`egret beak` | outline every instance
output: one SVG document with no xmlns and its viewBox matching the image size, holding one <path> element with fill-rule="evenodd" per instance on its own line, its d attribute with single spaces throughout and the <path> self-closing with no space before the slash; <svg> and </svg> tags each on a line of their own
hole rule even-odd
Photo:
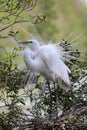
<svg viewBox="0 0 87 130">
<path fill-rule="evenodd" d="M 18 43 L 25 45 L 27 44 L 27 41 L 21 41 Z"/>
</svg>

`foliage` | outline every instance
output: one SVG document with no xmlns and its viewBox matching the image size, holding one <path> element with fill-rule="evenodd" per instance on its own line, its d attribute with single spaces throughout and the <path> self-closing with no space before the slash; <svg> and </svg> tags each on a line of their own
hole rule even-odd
<svg viewBox="0 0 87 130">
<path fill-rule="evenodd" d="M 87 120 L 86 121 L 87 115 L 87 95 L 86 91 L 84 92 L 86 88 L 87 82 L 87 74 L 85 70 L 87 66 L 86 65 L 87 63 L 81 66 L 82 63 L 79 61 L 80 63 L 77 62 L 78 58 L 72 62 L 76 65 L 75 66 L 69 65 L 72 71 L 71 79 L 72 83 L 72 88 L 71 90 L 67 92 L 61 89 L 58 85 L 51 82 L 50 81 L 45 83 L 45 81 L 40 79 L 41 77 L 38 76 L 37 80 L 35 79 L 34 83 L 30 83 L 33 81 L 32 78 L 28 81 L 28 84 L 23 87 L 23 83 L 22 80 L 26 72 L 25 70 L 21 70 L 16 66 L 14 66 L 14 62 L 13 61 L 16 55 L 16 49 L 14 49 L 12 53 L 8 53 L 6 58 L 1 60 L 0 63 L 0 85 L 1 89 L 0 100 L 2 105 L 0 107 L 1 111 L 0 118 L 0 129 L 3 130 L 11 130 L 16 128 L 17 130 L 21 129 L 26 130 L 31 128 L 33 130 L 38 130 L 39 128 L 44 129 L 48 129 L 53 130 L 57 129 L 59 130 L 59 128 L 62 130 L 63 128 L 63 123 L 65 128 L 73 129 L 79 129 L 84 128 L 82 129 L 86 130 L 87 124 L 86 126 Z M 79 58 L 80 54 L 78 55 L 77 54 L 79 53 L 77 50 L 76 57 L 77 55 Z M 21 92 L 21 88 L 22 90 L 22 94 L 20 94 Z M 27 105 L 26 102 L 26 98 L 27 100 Z M 5 110 L 2 109 L 5 108 Z M 80 80 L 82 79 L 83 81 Z"/>
<path fill-rule="evenodd" d="M 80 44 L 79 43 L 78 48 L 86 50 L 87 48 L 87 39 L 86 34 L 87 28 L 86 30 L 87 20 L 86 14 L 87 8 L 87 6 L 79 0 L 64 0 L 66 1 L 57 0 L 51 1 L 53 0 L 47 0 L 49 1 L 43 0 L 45 1 L 44 4 L 44 10 L 43 8 L 42 12 L 45 13 L 46 17 L 46 22 L 44 22 L 40 24 L 36 24 L 36 26 L 43 38 L 44 39 L 48 41 L 50 40 L 61 41 L 61 39 L 67 37 L 72 33 L 74 35 L 73 38 L 73 40 L 76 36 L 77 35 L 81 34 L 80 42 L 84 44 Z"/>
<path fill-rule="evenodd" d="M 0 3 L 0 23 L 2 26 L 2 28 L 0 28 L 0 32 L 1 32 L 9 28 L 10 28 L 9 33 L 9 35 L 14 36 L 18 34 L 19 33 L 18 29 L 16 32 L 13 27 L 15 24 L 22 23 L 26 22 L 25 23 L 29 22 L 28 23 L 32 21 L 33 23 L 42 22 L 40 21 L 45 21 L 45 16 L 39 16 L 38 14 L 34 17 L 29 14 L 28 12 L 29 12 L 34 9 L 37 3 L 37 0 L 11 0 L 13 1 L 9 0 L 5 1 L 6 0 L 1 0 Z M 2 35 L 0 37 L 3 38 Z"/>
<path fill-rule="evenodd" d="M 80 60 L 80 54 L 78 50 L 72 50 L 71 55 L 76 57 L 76 59 L 72 59 L 73 65 L 68 64 L 72 72 L 70 76 L 71 82 L 71 86 L 72 86 L 71 90 L 67 92 L 61 89 L 58 85 L 53 83 L 49 81 L 45 82 L 41 76 L 34 77 L 30 75 L 28 83 L 25 86 L 24 82 L 23 82 L 27 75 L 27 70 L 21 69 L 16 65 L 14 64 L 14 60 L 17 55 L 17 50 L 16 48 L 11 52 L 6 52 L 6 56 L 0 59 L 0 130 L 31 130 L 61 130 L 72 129 L 70 130 L 76 129 L 80 130 L 81 129 L 86 130 L 87 126 L 87 60 L 84 61 Z M 3 41 L 5 39 L 8 44 L 6 39 L 8 36 L 8 34 L 12 36 L 16 36 L 19 34 L 19 30 L 14 29 L 15 25 L 19 23 L 25 22 L 30 22 L 34 23 L 43 37 L 53 37 L 53 32 L 59 33 L 62 29 L 63 37 L 71 32 L 76 29 L 82 31 L 86 26 L 82 24 L 87 22 L 83 17 L 84 11 L 78 11 L 78 9 L 72 7 L 75 7 L 75 3 L 70 0 L 67 0 L 66 3 L 59 0 L 59 4 L 57 6 L 56 1 L 54 3 L 52 0 L 44 2 L 46 7 L 43 12 L 47 15 L 48 19 L 43 14 L 36 13 L 36 15 L 31 15 L 36 12 L 30 13 L 35 8 L 37 8 L 41 5 L 36 6 L 38 0 L 0 0 L 0 26 L 1 24 L 0 33 L 1 31 L 0 37 Z M 82 40 L 86 43 L 86 37 Z M 0 51 L 2 48 L 5 50 L 3 46 L 0 46 Z M 8 30 L 6 36 L 4 31 Z M 73 6 L 68 7 L 68 3 Z M 56 22 L 54 21 L 56 17 Z M 56 28 L 56 23 L 58 28 Z M 47 32 L 45 31 L 47 27 Z M 57 9 L 57 13 L 55 13 L 56 11 Z M 50 9 L 50 11 L 47 10 Z M 75 21 L 72 20 L 75 19 Z M 73 17 L 70 16 L 75 16 Z M 81 22 L 80 20 L 81 17 Z M 87 59 L 87 54 L 86 57 Z M 67 52 L 67 48 L 66 49 Z"/>
<path fill-rule="evenodd" d="M 19 87 L 21 80 L 23 77 L 24 72 L 23 71 L 19 71 L 17 68 L 17 66 L 13 67 L 13 63 L 12 58 L 13 60 L 16 55 L 16 49 L 14 49 L 12 53 L 7 55 L 7 57 L 6 58 L 1 60 L 0 63 L 0 91 L 1 89 L 0 96 L 0 103 L 3 104 L 0 108 L 2 111 L 2 113 L 0 113 L 0 129 L 5 130 L 5 129 L 10 130 L 14 128 L 15 126 L 16 125 L 17 125 L 15 121 L 17 121 L 14 119 L 18 119 L 18 118 L 22 111 L 20 107 L 16 105 L 19 103 L 23 104 L 24 106 L 23 98 L 18 97 Z M 3 111 L 3 108 L 7 108 L 7 110 Z"/>
</svg>

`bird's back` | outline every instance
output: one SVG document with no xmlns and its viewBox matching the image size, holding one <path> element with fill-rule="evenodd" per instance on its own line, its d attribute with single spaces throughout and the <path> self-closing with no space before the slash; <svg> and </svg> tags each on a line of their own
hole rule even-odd
<svg viewBox="0 0 87 130">
<path fill-rule="evenodd" d="M 62 60 L 61 57 L 61 55 L 59 51 L 56 47 L 56 46 L 52 44 L 48 44 L 48 45 L 41 46 L 39 50 L 40 55 L 45 64 L 48 69 L 50 77 L 54 82 L 59 82 L 57 83 L 61 86 L 60 87 L 66 90 L 67 88 L 68 90 L 70 86 L 70 82 L 69 75 L 70 71 L 69 69 Z"/>
</svg>

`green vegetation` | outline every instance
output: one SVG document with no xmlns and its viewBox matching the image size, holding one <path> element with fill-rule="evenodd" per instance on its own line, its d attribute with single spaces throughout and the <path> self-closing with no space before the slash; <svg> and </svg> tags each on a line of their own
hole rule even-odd
<svg viewBox="0 0 87 130">
<path fill-rule="evenodd" d="M 1 0 L 0 3 L 0 130 L 59 130 L 63 130 L 64 127 L 67 130 L 86 130 L 87 128 L 87 55 L 85 52 L 83 60 L 79 57 L 84 55 L 78 51 L 78 47 L 79 48 L 86 51 L 87 49 L 87 35 L 86 37 L 87 30 L 86 25 L 87 27 L 87 20 L 86 13 L 87 9 L 86 5 L 78 0 L 43 0 L 45 1 L 37 0 Z M 69 42 L 73 40 L 73 39 L 77 39 L 70 44 L 81 42 L 75 49 L 77 53 L 72 53 L 72 55 L 77 57 L 77 59 L 72 61 L 74 65 L 68 63 L 68 65 L 71 70 L 70 78 L 71 80 L 71 86 L 72 86 L 71 90 L 67 92 L 61 89 L 58 85 L 51 82 L 45 83 L 42 77 L 38 75 L 35 80 L 34 83 L 30 82 L 31 83 L 24 85 L 24 81 L 27 71 L 25 68 L 21 67 L 23 62 L 22 58 L 19 54 L 19 49 L 10 36 L 16 37 L 18 39 L 23 40 L 33 38 L 29 35 L 33 35 L 37 39 L 41 40 L 40 37 L 46 42 L 52 40 L 55 42 L 61 42 L 63 38 Z M 83 34 L 81 37 L 77 37 L 81 34 Z M 56 102 L 56 98 L 58 98 L 58 102 Z M 32 82 L 32 76 L 30 80 Z"/>
<path fill-rule="evenodd" d="M 37 130 L 40 128 L 43 130 L 46 128 L 46 130 L 54 130 L 59 129 L 63 130 L 62 129 L 64 123 L 65 125 L 66 130 L 68 128 L 72 130 L 73 127 L 78 130 L 82 129 L 86 130 L 87 128 L 87 119 L 86 121 L 87 115 L 87 92 L 86 88 L 87 84 L 87 72 L 86 74 L 87 66 L 87 61 L 83 62 L 83 63 L 77 60 L 72 61 L 75 65 L 76 66 L 68 65 L 71 69 L 72 73 L 70 76 L 70 78 L 72 82 L 72 88 L 71 90 L 67 92 L 61 89 L 57 84 L 53 84 L 52 82 L 45 83 L 41 76 L 33 83 L 32 82 L 26 85 L 23 84 L 23 79 L 26 74 L 26 70 L 22 69 L 21 71 L 17 66 L 14 65 L 14 58 L 17 57 L 16 53 L 17 49 L 14 49 L 12 53 L 7 53 L 7 57 L 6 57 L 0 61 L 0 113 L 0 129 L 3 130 L 10 130 L 14 129 L 21 130 L 27 130 L 28 127 L 28 129 Z M 56 94 L 58 97 L 58 102 L 56 102 Z M 77 54 L 78 58 L 80 55 L 78 52 Z M 42 87 L 46 87 L 45 88 L 44 92 Z M 56 125 L 55 123 L 56 120 Z"/>
<path fill-rule="evenodd" d="M 27 30 L 31 33 L 31 28 L 28 21 L 33 21 L 31 22 L 37 23 L 35 25 L 43 40 L 46 41 L 52 40 L 57 41 L 55 42 L 61 41 L 62 38 L 66 38 L 67 37 L 72 33 L 73 33 L 72 38 L 73 39 L 79 35 L 82 34 L 82 36 L 77 40 L 82 43 L 78 45 L 80 49 L 82 49 L 86 50 L 87 46 L 87 39 L 86 35 L 87 31 L 86 25 L 87 27 L 87 20 L 86 13 L 87 9 L 86 5 L 78 0 L 67 0 L 63 1 L 59 0 L 53 0 L 55 1 L 50 0 L 46 1 L 47 0 L 41 1 L 37 1 L 37 3 L 35 3 L 34 0 L 32 0 L 33 2 L 26 1 L 23 3 L 19 0 L 17 4 L 16 2 L 18 1 L 14 0 L 13 2 L 15 3 L 14 6 L 10 7 L 9 8 L 9 9 L 13 7 L 12 13 L 9 14 L 9 12 L 0 12 L 1 26 L 2 30 L 5 26 L 6 28 L 8 25 L 13 23 L 16 26 L 11 26 L 8 30 L 8 27 L 6 30 L 0 31 L 1 32 L 1 36 L 10 34 L 11 35 L 15 35 L 20 39 L 27 39 L 30 37 L 21 29 L 20 29 L 21 27 Z M 16 10 L 15 9 L 15 4 L 19 5 Z M 36 32 L 32 29 L 34 34 L 37 36 Z M 33 10 L 30 9 L 31 4 Z M 10 44 L 13 42 L 9 40 Z M 3 44 L 3 40 L 2 42 L 1 44 Z M 9 5 L 11 5 L 10 2 Z M 21 5 L 25 4 L 24 5 L 24 6 Z M 24 22 L 24 24 L 22 24 L 23 22 Z M 7 45 L 6 43 L 5 47 Z M 25 22 L 24 21 L 26 21 L 26 24 Z M 24 7 L 24 11 L 23 9 Z M 36 5 L 37 4 L 37 7 Z"/>
<path fill-rule="evenodd" d="M 78 39 L 79 42 L 81 39 L 81 44 L 77 46 L 81 46 L 80 49 L 82 48 L 85 49 L 87 48 L 87 35 L 86 37 L 87 30 L 86 25 L 87 27 L 87 19 L 86 15 L 87 7 L 82 3 L 78 0 L 77 1 L 75 0 L 71 1 L 73 0 L 64 0 L 66 1 L 56 0 L 52 1 L 48 0 L 49 1 L 45 1 L 45 8 L 43 10 L 45 15 L 47 16 L 46 23 L 42 23 L 35 26 L 39 29 L 40 34 L 42 34 L 44 38 L 43 39 L 45 38 L 46 40 L 50 40 L 54 38 L 55 38 L 55 42 L 56 41 L 62 40 L 60 38 L 61 35 L 61 38 L 68 37 L 73 31 L 73 35 L 72 37 L 74 38 L 79 35 L 82 34 L 83 34 L 80 38 L 80 40 Z"/>
</svg>

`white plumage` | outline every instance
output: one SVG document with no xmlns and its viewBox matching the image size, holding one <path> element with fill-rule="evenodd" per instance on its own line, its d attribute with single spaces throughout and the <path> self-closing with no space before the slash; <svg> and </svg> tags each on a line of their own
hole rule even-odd
<svg viewBox="0 0 87 130">
<path fill-rule="evenodd" d="M 42 74 L 47 80 L 52 80 L 52 81 L 57 83 L 62 88 L 66 90 L 70 89 L 70 81 L 69 77 L 70 69 L 67 67 L 62 59 L 61 49 L 58 45 L 58 47 L 54 44 L 40 45 L 38 41 L 33 39 L 31 40 L 19 42 L 22 44 L 26 44 L 27 49 L 26 47 L 23 52 L 24 61 L 28 69 L 29 69 L 34 72 L 38 72 Z"/>
</svg>

